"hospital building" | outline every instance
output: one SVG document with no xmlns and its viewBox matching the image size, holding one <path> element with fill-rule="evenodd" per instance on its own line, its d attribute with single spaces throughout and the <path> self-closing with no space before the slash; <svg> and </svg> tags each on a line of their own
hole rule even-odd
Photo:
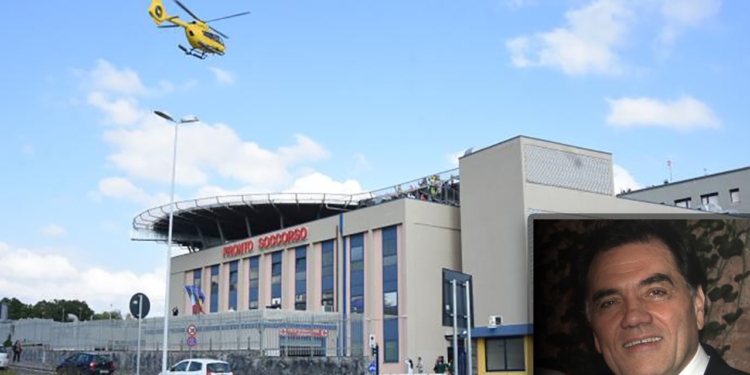
<svg viewBox="0 0 750 375">
<path fill-rule="evenodd" d="M 688 213 L 696 210 L 617 197 L 614 185 L 612 157 L 610 153 L 523 136 L 519 136 L 481 149 L 467 151 L 459 160 L 458 169 L 432 173 L 376 191 L 351 195 L 333 194 L 274 193 L 214 197 L 178 202 L 174 212 L 173 241 L 188 252 L 172 258 L 168 305 L 177 307 L 182 315 L 195 313 L 188 290 L 200 290 L 204 297 L 202 306 L 206 314 L 230 311 L 263 310 L 325 312 L 363 317 L 361 329 L 346 333 L 353 346 L 367 352 L 371 334 L 380 348 L 380 373 L 405 373 L 404 360 L 422 358 L 426 372 L 430 372 L 436 356 L 451 357 L 453 327 L 444 323 L 444 271 L 454 271 L 471 276 L 472 360 L 475 374 L 533 373 L 533 290 L 528 218 L 533 213 Z M 148 210 L 134 218 L 135 237 L 163 241 L 168 237 L 169 205 Z M 461 340 L 461 353 L 467 352 Z"/>
</svg>

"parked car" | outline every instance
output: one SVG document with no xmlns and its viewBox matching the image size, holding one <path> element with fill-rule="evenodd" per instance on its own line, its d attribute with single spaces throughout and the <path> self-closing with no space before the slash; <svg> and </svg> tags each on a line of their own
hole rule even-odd
<svg viewBox="0 0 750 375">
<path fill-rule="evenodd" d="M 0 352 L 0 369 L 4 370 L 8 368 L 9 364 L 8 354 L 5 352 Z"/>
<path fill-rule="evenodd" d="M 234 375 L 230 364 L 227 362 L 219 360 L 204 358 L 194 358 L 190 359 L 186 359 L 179 362 L 167 370 L 167 375 Z"/>
<path fill-rule="evenodd" d="M 114 359 L 109 354 L 93 352 L 80 352 L 72 355 L 63 360 L 56 368 L 57 375 L 112 375 L 115 371 Z"/>
</svg>

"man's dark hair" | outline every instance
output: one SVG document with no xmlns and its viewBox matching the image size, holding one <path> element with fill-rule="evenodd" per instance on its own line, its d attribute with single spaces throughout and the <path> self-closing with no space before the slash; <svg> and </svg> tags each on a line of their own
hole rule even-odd
<svg viewBox="0 0 750 375">
<path fill-rule="evenodd" d="M 675 226 L 673 221 L 667 220 L 648 220 L 624 219 L 606 221 L 602 222 L 600 227 L 593 233 L 577 260 L 571 274 L 576 280 L 579 299 L 585 309 L 586 316 L 589 317 L 587 300 L 588 290 L 588 277 L 591 264 L 597 254 L 625 245 L 636 243 L 645 243 L 653 241 L 658 241 L 664 244 L 669 250 L 681 275 L 685 278 L 692 296 L 700 285 L 705 293 L 707 285 L 707 279 L 700 262 L 694 250 L 690 247 L 686 233 Z"/>
</svg>

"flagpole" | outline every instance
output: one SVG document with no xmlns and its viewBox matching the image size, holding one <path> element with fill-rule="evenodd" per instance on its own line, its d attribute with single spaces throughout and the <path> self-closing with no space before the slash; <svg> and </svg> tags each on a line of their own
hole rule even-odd
<svg viewBox="0 0 750 375">
<path fill-rule="evenodd" d="M 668 159 L 667 164 L 669 171 L 669 181 L 670 183 L 673 182 L 672 173 L 672 164 L 670 159 L 669 161 Z"/>
</svg>

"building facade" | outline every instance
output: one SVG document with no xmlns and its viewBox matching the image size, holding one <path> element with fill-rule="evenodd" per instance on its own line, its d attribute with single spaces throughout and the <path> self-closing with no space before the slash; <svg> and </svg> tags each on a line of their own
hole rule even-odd
<svg viewBox="0 0 750 375">
<path fill-rule="evenodd" d="M 623 193 L 618 196 L 624 198 L 676 206 L 687 208 L 734 213 L 750 213 L 750 198 L 747 194 L 750 187 L 750 167 L 738 169 L 660 185 Z"/>
<path fill-rule="evenodd" d="M 194 305 L 186 290 L 196 285 L 205 295 L 202 306 L 206 314 L 220 312 L 271 309 L 326 312 L 361 316 L 365 324 L 345 335 L 351 340 L 350 350 L 368 354 L 371 334 L 378 346 L 380 373 L 406 373 L 404 361 L 421 357 L 427 373 L 439 355 L 452 360 L 452 327 L 443 323 L 443 270 L 448 269 L 472 275 L 472 362 L 475 374 L 510 373 L 533 373 L 533 280 L 528 221 L 529 215 L 542 212 L 587 215 L 622 213 L 672 213 L 701 212 L 678 207 L 615 197 L 611 154 L 527 137 L 517 137 L 460 157 L 458 179 L 435 176 L 438 181 L 426 181 L 428 189 L 439 195 L 460 186 L 460 198 L 447 203 L 412 191 L 412 186 L 394 186 L 390 194 L 360 208 L 177 256 L 172 259 L 169 304 L 191 314 Z M 466 352 L 466 331 L 461 333 L 461 353 Z M 489 324 L 490 317 L 502 317 L 501 325 Z"/>
</svg>

